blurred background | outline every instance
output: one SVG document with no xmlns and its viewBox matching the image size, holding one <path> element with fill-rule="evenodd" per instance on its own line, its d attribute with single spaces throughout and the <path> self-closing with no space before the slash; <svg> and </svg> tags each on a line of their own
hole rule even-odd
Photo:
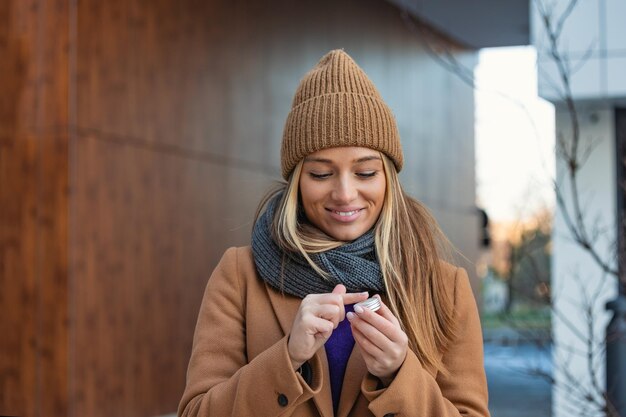
<svg viewBox="0 0 626 417">
<path fill-rule="evenodd" d="M 407 162 L 401 174 L 406 189 L 430 208 L 449 238 L 462 254 L 457 263 L 468 270 L 482 317 L 492 416 L 626 416 L 619 398 L 626 398 L 626 359 L 618 366 L 605 365 L 626 342 L 604 336 L 614 326 L 626 333 L 623 268 L 624 204 L 623 167 L 626 132 L 626 0 L 388 0 L 283 1 L 155 0 L 4 0 L 0 2 L 0 416 L 115 416 L 144 417 L 174 415 L 182 392 L 197 314 L 206 281 L 226 247 L 248 245 L 254 213 L 260 198 L 280 176 L 279 151 L 284 123 L 300 78 L 330 49 L 343 48 L 369 75 L 396 116 Z"/>
</svg>

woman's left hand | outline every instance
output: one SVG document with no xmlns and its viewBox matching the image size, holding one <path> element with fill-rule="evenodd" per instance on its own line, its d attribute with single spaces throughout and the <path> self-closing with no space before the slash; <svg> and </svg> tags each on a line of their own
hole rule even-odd
<svg viewBox="0 0 626 417">
<path fill-rule="evenodd" d="M 408 338 L 405 332 L 401 329 L 399 321 L 382 301 L 379 311 L 373 312 L 367 308 L 355 307 L 355 313 L 348 313 L 347 317 L 350 322 L 354 338 L 360 349 L 369 372 L 380 379 L 386 387 L 390 384 L 406 357 L 408 346 Z"/>
</svg>

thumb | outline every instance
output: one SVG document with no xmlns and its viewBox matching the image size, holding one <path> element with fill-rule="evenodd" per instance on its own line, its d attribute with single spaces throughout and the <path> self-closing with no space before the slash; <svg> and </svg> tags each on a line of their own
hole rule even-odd
<svg viewBox="0 0 626 417">
<path fill-rule="evenodd" d="M 346 287 L 341 284 L 337 284 L 339 285 L 336 285 L 332 292 L 332 294 L 341 296 L 342 301 L 341 302 L 339 316 L 338 320 L 339 322 L 343 321 L 345 317 L 345 313 L 343 299 L 347 291 Z"/>
<path fill-rule="evenodd" d="M 336 285 L 332 292 L 332 294 L 337 294 L 342 295 L 346 293 L 346 291 L 347 291 L 345 286 L 341 284 L 337 284 L 339 285 Z"/>
</svg>

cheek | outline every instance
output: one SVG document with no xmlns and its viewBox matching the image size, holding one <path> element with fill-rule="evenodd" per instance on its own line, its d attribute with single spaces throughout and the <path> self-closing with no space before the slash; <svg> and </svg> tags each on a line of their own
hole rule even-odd
<svg viewBox="0 0 626 417">
<path fill-rule="evenodd" d="M 300 197 L 306 213 L 308 213 L 314 208 L 315 204 L 319 202 L 323 196 L 323 191 L 320 186 L 320 184 L 314 182 L 308 179 L 302 178 L 301 179 L 299 184 L 300 188 Z"/>
<path fill-rule="evenodd" d="M 385 199 L 386 187 L 386 183 L 384 178 L 380 179 L 374 186 L 371 191 L 372 198 L 376 203 L 379 213 L 382 208 Z"/>
<path fill-rule="evenodd" d="M 300 179 L 299 186 L 299 190 L 300 198 L 305 207 L 309 204 L 310 198 L 310 188 L 308 185 L 306 180 L 302 179 Z"/>
</svg>

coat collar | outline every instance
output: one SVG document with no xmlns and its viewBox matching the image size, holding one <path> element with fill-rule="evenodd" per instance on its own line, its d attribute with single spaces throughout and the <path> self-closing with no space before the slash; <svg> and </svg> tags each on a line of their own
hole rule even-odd
<svg viewBox="0 0 626 417">
<path fill-rule="evenodd" d="M 342 389 L 338 410 L 337 417 L 343 417 L 347 416 L 359 396 L 362 378 L 367 372 L 367 368 L 361 354 L 357 344 L 355 344 L 347 364 Z M 285 336 L 291 330 L 292 324 L 302 300 L 296 297 L 283 294 L 277 291 L 265 284 L 268 295 L 274 312 Z M 333 417 L 332 395 L 331 391 L 328 361 L 325 350 L 326 349 L 320 348 L 316 355 L 318 355 L 322 365 L 323 379 L 322 387 L 319 393 L 312 397 L 321 416 L 326 417 Z"/>
</svg>

